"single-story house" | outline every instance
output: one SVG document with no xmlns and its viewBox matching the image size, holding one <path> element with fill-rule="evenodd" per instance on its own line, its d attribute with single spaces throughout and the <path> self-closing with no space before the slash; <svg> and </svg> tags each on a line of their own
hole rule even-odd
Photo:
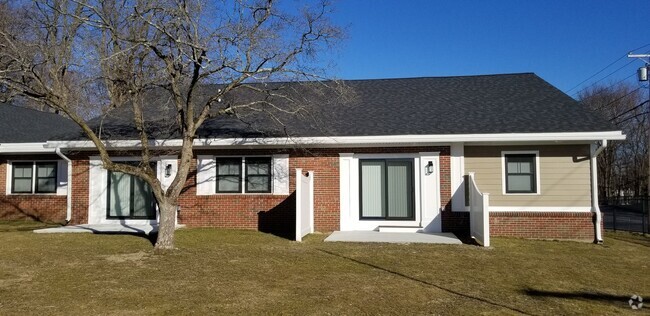
<svg viewBox="0 0 650 316">
<path fill-rule="evenodd" d="M 189 227 L 206 226 L 292 232 L 295 219 L 296 168 L 313 172 L 313 229 L 323 232 L 377 230 L 383 227 L 466 234 L 470 231 L 469 191 L 476 189 L 489 194 L 489 228 L 492 236 L 587 240 L 600 240 L 601 223 L 597 197 L 596 157 L 607 142 L 626 138 L 614 125 L 532 73 L 514 74 L 344 81 L 355 96 L 330 100 L 326 94 L 300 94 L 314 106 L 308 116 L 290 116 L 280 129 L 254 116 L 218 117 L 205 123 L 195 142 L 195 157 L 190 178 L 181 197 L 177 221 Z M 50 221 L 65 221 L 71 224 L 155 223 L 157 218 L 155 202 L 147 185 L 137 178 L 104 170 L 92 143 L 80 136 L 71 122 L 58 115 L 4 105 L 0 111 L 0 218 L 24 217 Z M 115 160 L 138 161 L 138 141 L 128 121 L 129 114 L 117 112 L 101 119 L 104 139 L 109 143 Z M 159 153 L 156 162 L 161 182 L 169 185 L 177 166 L 174 132 L 161 127 L 152 132 L 153 144 Z M 163 102 L 153 97 L 152 103 Z"/>
</svg>

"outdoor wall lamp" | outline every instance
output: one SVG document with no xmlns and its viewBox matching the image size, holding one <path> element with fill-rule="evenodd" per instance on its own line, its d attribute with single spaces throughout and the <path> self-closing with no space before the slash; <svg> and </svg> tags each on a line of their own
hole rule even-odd
<svg viewBox="0 0 650 316">
<path fill-rule="evenodd" d="M 167 164 L 165 167 L 165 177 L 170 177 L 172 173 L 172 164 Z"/>
<path fill-rule="evenodd" d="M 425 167 L 425 171 L 427 175 L 429 175 L 433 173 L 434 172 L 433 163 L 432 161 L 428 161 L 427 165 Z"/>
</svg>

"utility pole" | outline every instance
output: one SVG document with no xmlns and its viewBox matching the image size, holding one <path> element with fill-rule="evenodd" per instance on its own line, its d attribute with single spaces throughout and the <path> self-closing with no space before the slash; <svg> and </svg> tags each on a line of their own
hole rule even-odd
<svg viewBox="0 0 650 316">
<path fill-rule="evenodd" d="M 646 64 L 638 69 L 638 80 L 641 82 L 648 82 L 649 91 L 648 92 L 648 108 L 650 109 L 650 81 L 648 81 L 648 75 L 650 68 L 650 54 L 632 54 L 631 52 L 627 55 L 629 59 L 630 58 L 637 58 L 642 60 Z M 648 112 L 648 129 L 647 134 L 648 136 L 646 145 L 646 149 L 648 152 L 648 165 L 647 194 L 646 198 L 650 200 L 650 110 Z M 646 204 L 646 211 L 648 207 Z"/>
</svg>

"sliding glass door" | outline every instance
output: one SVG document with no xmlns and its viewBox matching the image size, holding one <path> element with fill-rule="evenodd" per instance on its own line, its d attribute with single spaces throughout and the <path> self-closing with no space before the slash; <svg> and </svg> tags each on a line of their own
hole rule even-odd
<svg viewBox="0 0 650 316">
<path fill-rule="evenodd" d="M 414 219 L 414 194 L 413 161 L 402 159 L 370 159 L 366 160 L 360 160 L 360 219 L 410 220 Z"/>
<path fill-rule="evenodd" d="M 155 200 L 150 186 L 144 181 L 137 177 L 119 172 L 108 171 L 108 192 L 107 219 L 156 219 L 155 208 Z"/>
</svg>

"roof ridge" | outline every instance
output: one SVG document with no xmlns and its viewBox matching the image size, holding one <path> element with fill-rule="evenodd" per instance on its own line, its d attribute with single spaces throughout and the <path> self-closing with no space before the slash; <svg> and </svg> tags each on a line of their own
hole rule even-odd
<svg viewBox="0 0 650 316">
<path fill-rule="evenodd" d="M 278 84 L 288 84 L 324 82 L 340 81 L 345 82 L 374 81 L 408 80 L 429 79 L 465 78 L 488 77 L 522 76 L 527 75 L 531 75 L 539 77 L 535 72 L 514 72 L 512 73 L 482 74 L 468 75 L 433 76 L 400 77 L 384 78 L 346 79 L 335 79 L 313 80 L 280 81 L 260 82 L 253 82 L 243 83 L 246 85 L 255 85 Z M 203 86 L 219 86 L 225 84 L 215 83 L 211 83 Z"/>
<path fill-rule="evenodd" d="M 456 78 L 462 78 L 485 77 L 505 76 L 526 75 L 537 75 L 533 72 L 516 72 L 514 73 L 509 73 L 487 74 L 461 75 L 436 76 L 427 76 L 405 77 L 381 78 L 354 79 L 339 79 L 342 81 L 371 81 L 394 80 L 399 80 L 422 79 L 433 79 Z"/>
</svg>

